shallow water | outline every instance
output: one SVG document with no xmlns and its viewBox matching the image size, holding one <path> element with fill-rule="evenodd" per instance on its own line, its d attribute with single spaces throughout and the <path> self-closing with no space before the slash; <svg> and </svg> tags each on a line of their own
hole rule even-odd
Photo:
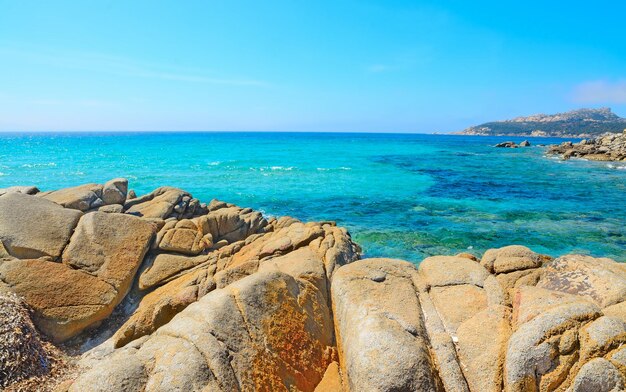
<svg viewBox="0 0 626 392">
<path fill-rule="evenodd" d="M 0 134 L 0 188 L 13 185 L 36 185 L 46 190 L 92 182 L 101 183 L 113 177 L 126 177 L 139 195 L 162 185 L 171 185 L 186 189 L 205 202 L 216 198 L 261 210 L 268 215 L 290 215 L 305 220 L 334 220 L 347 227 L 368 256 L 396 257 L 418 262 L 426 256 L 469 251 L 478 254 L 486 249 L 511 244 L 524 244 L 536 251 L 555 256 L 575 252 L 626 260 L 626 163 L 589 162 L 581 160 L 562 161 L 544 156 L 544 148 L 499 149 L 491 147 L 503 138 L 433 135 L 361 134 L 200 133 L 104 133 L 94 134 Z M 557 143 L 560 139 L 532 139 L 531 143 Z"/>
</svg>

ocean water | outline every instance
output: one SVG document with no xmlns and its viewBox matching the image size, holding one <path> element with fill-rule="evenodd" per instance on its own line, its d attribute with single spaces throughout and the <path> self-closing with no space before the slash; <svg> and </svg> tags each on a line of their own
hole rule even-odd
<svg viewBox="0 0 626 392">
<path fill-rule="evenodd" d="M 348 228 L 367 256 L 382 256 L 406 259 L 417 263 L 427 256 L 437 254 L 453 254 L 464 251 L 479 254 L 488 248 L 521 243 L 536 251 L 555 256 L 573 252 L 626 260 L 626 163 L 589 162 L 582 160 L 563 161 L 545 156 L 543 147 L 500 149 L 491 147 L 503 138 L 437 135 L 291 133 L 100 133 L 96 134 L 0 134 L 0 188 L 15 185 L 36 185 L 44 191 L 89 182 L 101 183 L 113 177 L 126 177 L 138 195 L 163 185 L 182 187 L 205 202 L 216 198 L 263 211 L 268 216 L 290 215 L 303 220 L 333 220 Z M 532 143 L 557 143 L 560 139 L 532 139 Z"/>
</svg>

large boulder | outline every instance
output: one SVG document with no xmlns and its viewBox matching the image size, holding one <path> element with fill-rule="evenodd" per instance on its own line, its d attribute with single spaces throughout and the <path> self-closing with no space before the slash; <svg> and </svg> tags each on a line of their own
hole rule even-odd
<svg viewBox="0 0 626 392">
<path fill-rule="evenodd" d="M 341 368 L 348 389 L 354 391 L 435 391 L 440 389 L 436 368 L 431 357 L 427 332 L 421 316 L 420 305 L 412 277 L 418 273 L 413 265 L 403 261 L 388 259 L 366 259 L 339 268 L 333 278 L 331 289 Z"/>
<path fill-rule="evenodd" d="M 9 259 L 0 262 L 0 279 L 9 285 L 11 290 L 24 297 L 28 305 L 35 309 L 34 319 L 36 326 L 57 342 L 66 340 L 109 316 L 114 308 L 125 296 L 154 234 L 154 226 L 138 218 L 126 215 L 95 212 L 83 216 L 63 254 L 62 263 L 51 262 L 44 259 L 28 260 Z"/>
<path fill-rule="evenodd" d="M 173 220 L 167 221 L 158 233 L 156 245 L 161 251 L 182 253 L 188 255 L 197 255 L 204 251 L 210 251 L 231 243 L 243 240 L 256 233 L 263 232 L 267 222 L 259 212 L 232 206 L 218 209 L 207 214 L 191 219 Z"/>
<path fill-rule="evenodd" d="M 107 205 L 118 204 L 124 204 L 126 200 L 128 188 L 128 180 L 123 178 L 116 178 L 111 180 L 110 180 L 104 184 L 102 192 L 102 198 L 103 202 Z"/>
<path fill-rule="evenodd" d="M 133 216 L 122 214 L 112 214 L 101 212 L 95 212 L 83 216 L 77 226 L 70 242 L 63 254 L 63 263 L 75 269 L 87 272 L 112 285 L 119 294 L 120 299 L 126 295 L 137 270 L 150 246 L 151 241 L 155 232 L 155 225 Z"/>
<path fill-rule="evenodd" d="M 584 365 L 577 374 L 571 388 L 571 392 L 620 392 L 626 390 L 626 380 L 623 373 L 611 362 L 603 358 L 595 358 Z"/>
<path fill-rule="evenodd" d="M 1 196 L 8 193 L 19 193 L 32 195 L 36 194 L 40 192 L 38 188 L 34 186 L 11 186 L 13 187 L 4 188 L 0 188 L 0 196 Z"/>
<path fill-rule="evenodd" d="M 138 285 L 141 290 L 147 290 L 166 283 L 171 280 L 179 276 L 180 273 L 215 259 L 215 258 L 209 255 L 188 256 L 184 255 L 168 253 L 153 253 L 148 256 L 146 262 L 146 269 L 139 275 Z"/>
<path fill-rule="evenodd" d="M 589 256 L 575 255 L 567 255 L 557 258 L 548 264 L 539 282 L 538 287 L 561 292 L 583 296 L 593 301 L 603 308 L 626 300 L 626 265 L 619 263 L 607 258 L 594 258 Z"/>
<path fill-rule="evenodd" d="M 85 211 L 103 206 L 105 204 L 102 198 L 103 185 L 91 183 L 75 187 L 67 188 L 41 194 L 41 197 L 54 202 L 64 207 L 81 211 Z"/>
<path fill-rule="evenodd" d="M 125 202 L 124 207 L 127 213 L 147 218 L 151 218 L 166 219 L 171 217 L 180 218 L 189 218 L 195 215 L 201 215 L 206 213 L 206 206 L 201 205 L 198 200 L 193 198 L 188 192 L 177 188 L 169 187 L 160 187 L 150 193 L 140 197 L 130 199 Z"/>
<path fill-rule="evenodd" d="M 542 257 L 526 247 L 517 245 L 512 245 L 497 249 L 491 249 L 485 252 L 481 261 L 481 264 L 490 272 L 497 274 L 540 267 L 542 263 Z"/>
<path fill-rule="evenodd" d="M 485 279 L 489 276 L 489 272 L 485 268 L 475 261 L 465 257 L 453 256 L 434 256 L 424 259 L 419 266 L 419 271 L 430 286 L 444 286 L 462 284 L 470 284 L 483 287 Z"/>
<path fill-rule="evenodd" d="M 73 230 L 82 214 L 78 211 L 64 208 L 50 201 L 38 197 L 20 193 L 8 193 L 0 197 L 0 241 L 8 254 L 18 258 L 37 258 L 46 256 L 55 259 L 59 258 L 63 249 L 68 243 Z"/>
<path fill-rule="evenodd" d="M 190 272 L 157 288 L 142 298 L 138 308 L 116 332 L 113 338 L 113 344 L 115 348 L 122 347 L 134 340 L 153 333 L 160 327 L 168 323 L 175 316 L 191 304 L 215 288 L 213 277 L 215 270 L 214 263 L 212 267 L 201 269 Z"/>
<path fill-rule="evenodd" d="M 289 224 L 281 224 L 278 230 L 250 236 L 244 240 L 230 244 L 206 255 L 191 257 L 182 255 L 162 254 L 148 258 L 146 268 L 139 277 L 139 288 L 145 290 L 160 286 L 141 300 L 137 309 L 114 336 L 114 344 L 118 347 L 124 346 L 131 341 L 151 333 L 168 322 L 183 309 L 216 288 L 224 288 L 230 284 L 275 264 L 274 259 L 296 258 L 292 264 L 301 265 L 297 258 L 306 250 L 315 256 L 323 266 L 327 278 L 332 276 L 332 272 L 336 267 L 350 262 L 358 258 L 359 249 L 352 241 L 345 230 L 329 224 L 305 223 L 290 220 Z"/>
<path fill-rule="evenodd" d="M 570 369 L 575 365 L 578 358 L 576 347 L 576 331 L 585 323 L 597 318 L 600 314 L 600 309 L 592 303 L 582 301 L 565 304 L 553 307 L 522 325 L 513 333 L 508 343 L 505 368 L 505 376 L 504 380 L 507 391 L 515 392 L 547 390 L 554 390 L 567 379 Z"/>
<path fill-rule="evenodd" d="M 88 326 L 98 322 L 110 314 L 118 297 L 116 290 L 108 283 L 92 275 L 70 268 L 63 264 L 38 259 L 32 260 L 21 260 L 16 259 L 0 262 L 0 279 L 10 285 L 11 290 L 24 298 L 26 302 L 35 311 L 33 320 L 38 328 L 57 342 L 63 341 L 75 335 Z"/>
<path fill-rule="evenodd" d="M 502 391 L 502 380 L 506 345 L 511 333 L 510 320 L 510 308 L 500 305 L 494 305 L 477 313 L 458 327 L 457 332 L 459 361 L 464 369 L 464 374 L 471 391 L 497 392 Z"/>
<path fill-rule="evenodd" d="M 130 382 L 136 390 L 155 391 L 184 390 L 210 390 L 221 391 L 244 390 L 286 390 L 313 391 L 322 378 L 329 364 L 335 359 L 331 315 L 327 300 L 327 280 L 322 262 L 308 248 L 296 257 L 285 256 L 282 260 L 276 259 L 262 271 L 242 279 L 222 289 L 214 290 L 183 310 L 170 321 L 148 337 L 117 350 L 98 361 L 96 366 L 82 374 L 71 387 L 70 391 L 125 391 Z M 116 366 L 120 363 L 133 364 L 129 367 Z"/>
</svg>

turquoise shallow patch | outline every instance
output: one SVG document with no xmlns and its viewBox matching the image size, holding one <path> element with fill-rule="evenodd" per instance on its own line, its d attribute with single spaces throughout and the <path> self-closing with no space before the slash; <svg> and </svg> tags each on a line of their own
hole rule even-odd
<svg viewBox="0 0 626 392">
<path fill-rule="evenodd" d="M 33 184 L 45 190 L 92 182 L 103 182 L 113 177 L 128 177 L 131 187 L 141 194 L 163 185 L 179 186 L 205 201 L 216 198 L 262 210 L 268 215 L 291 215 L 304 220 L 330 219 L 348 227 L 367 255 L 403 258 L 416 262 L 432 254 L 451 254 L 468 251 L 478 254 L 488 248 L 512 244 L 524 244 L 536 251 L 554 256 L 574 252 L 610 257 L 626 262 L 626 163 L 587 162 L 578 160 L 564 161 L 545 157 L 543 148 L 498 149 L 491 147 L 503 138 L 422 135 L 355 134 L 202 133 L 110 133 L 106 134 L 0 134 L 0 187 Z M 532 139 L 532 144 L 555 142 L 559 139 Z"/>
</svg>

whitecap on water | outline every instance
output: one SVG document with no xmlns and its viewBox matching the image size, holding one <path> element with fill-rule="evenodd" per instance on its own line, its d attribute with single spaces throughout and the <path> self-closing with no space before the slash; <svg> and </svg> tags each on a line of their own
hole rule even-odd
<svg viewBox="0 0 626 392">
<path fill-rule="evenodd" d="M 48 162 L 50 163 L 41 163 L 29 164 L 25 164 L 21 165 L 21 167 L 26 168 L 48 167 L 56 167 L 56 163 L 52 162 Z"/>
<path fill-rule="evenodd" d="M 292 167 L 276 166 L 265 166 L 263 167 L 259 167 L 258 169 L 251 167 L 250 170 L 254 171 L 258 170 L 261 171 L 265 171 L 269 170 L 274 171 L 291 171 L 295 169 L 295 167 L 291 166 Z"/>
<path fill-rule="evenodd" d="M 319 171 L 324 171 L 339 170 L 345 170 L 343 171 L 351 170 L 353 169 L 350 167 L 345 167 L 341 166 L 343 167 L 333 168 L 319 168 L 321 167 L 315 168 Z"/>
</svg>

